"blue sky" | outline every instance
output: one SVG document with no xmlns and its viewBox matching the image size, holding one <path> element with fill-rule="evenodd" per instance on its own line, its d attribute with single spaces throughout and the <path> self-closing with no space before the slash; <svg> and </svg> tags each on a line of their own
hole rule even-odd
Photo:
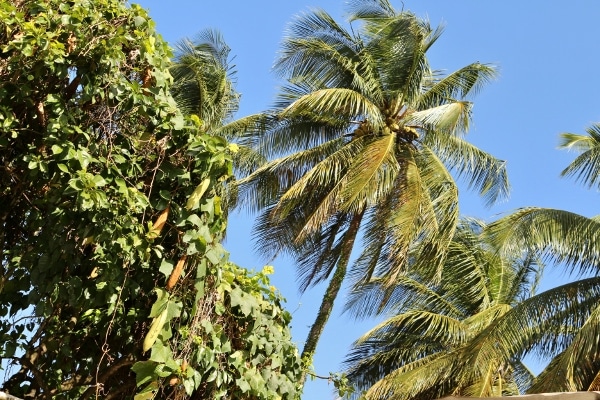
<svg viewBox="0 0 600 400">
<path fill-rule="evenodd" d="M 574 157 L 573 153 L 556 149 L 560 132 L 582 133 L 592 123 L 600 120 L 600 3 L 596 0 L 572 0 L 568 2 L 541 0 L 515 0 L 493 1 L 469 0 L 392 0 L 394 7 L 407 9 L 437 25 L 443 24 L 446 30 L 428 54 L 433 68 L 452 71 L 474 61 L 496 64 L 500 70 L 499 77 L 474 98 L 474 121 L 468 138 L 479 147 L 506 161 L 512 188 L 509 200 L 489 208 L 484 208 L 484 202 L 465 187 L 461 187 L 461 213 L 489 221 L 520 207 L 539 206 L 570 210 L 590 217 L 598 213 L 597 192 L 585 188 L 572 179 L 560 178 L 560 172 Z M 339 21 L 344 21 L 344 0 L 266 0 L 240 1 L 144 0 L 137 2 L 150 11 L 158 32 L 172 44 L 185 37 L 193 38 L 201 29 L 214 28 L 220 31 L 231 48 L 238 79 L 237 89 L 242 95 L 239 117 L 270 107 L 279 83 L 270 70 L 287 24 L 294 16 L 311 8 L 323 8 Z M 315 371 L 322 375 L 337 371 L 352 341 L 373 325 L 373 321 L 356 322 L 341 313 L 343 297 L 338 303 L 315 356 Z M 293 335 L 300 348 L 313 320 L 324 288 L 318 287 L 300 296 L 296 288 L 294 266 L 287 258 L 272 261 L 276 271 L 272 281 L 288 300 L 287 307 L 293 314 Z M 245 267 L 259 269 L 265 264 L 251 242 L 252 216 L 235 213 L 230 218 L 226 246 L 235 262 Z M 311 381 L 307 385 L 303 399 L 334 399 L 333 386 L 324 381 Z M 554 286 L 567 279 L 558 269 L 547 266 L 549 272 L 542 287 Z"/>
</svg>

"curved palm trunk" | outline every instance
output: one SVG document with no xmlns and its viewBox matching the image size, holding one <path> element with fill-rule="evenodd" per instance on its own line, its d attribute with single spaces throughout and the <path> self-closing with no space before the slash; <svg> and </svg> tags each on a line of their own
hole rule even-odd
<svg viewBox="0 0 600 400">
<path fill-rule="evenodd" d="M 325 293 L 315 321 L 311 327 L 301 355 L 301 359 L 311 361 L 321 335 L 333 309 L 334 302 L 340 290 L 346 274 L 351 252 L 364 214 L 364 210 L 354 216 L 345 235 L 339 259 L 336 265 L 335 271 L 330 281 Z M 306 370 L 301 377 L 300 384 L 304 386 L 306 375 Z"/>
</svg>

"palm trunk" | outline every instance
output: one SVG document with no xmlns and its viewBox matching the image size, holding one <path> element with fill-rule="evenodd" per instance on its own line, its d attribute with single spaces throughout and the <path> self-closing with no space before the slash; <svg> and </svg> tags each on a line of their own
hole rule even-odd
<svg viewBox="0 0 600 400">
<path fill-rule="evenodd" d="M 354 216 L 345 235 L 339 259 L 336 265 L 335 271 L 330 281 L 325 293 L 315 321 L 311 327 L 301 355 L 302 360 L 307 360 L 311 362 L 319 340 L 321 335 L 333 309 L 335 299 L 336 299 L 346 275 L 351 252 L 361 223 L 364 211 Z M 300 383 L 303 387 L 306 377 L 306 371 L 304 371 L 301 377 Z"/>
</svg>

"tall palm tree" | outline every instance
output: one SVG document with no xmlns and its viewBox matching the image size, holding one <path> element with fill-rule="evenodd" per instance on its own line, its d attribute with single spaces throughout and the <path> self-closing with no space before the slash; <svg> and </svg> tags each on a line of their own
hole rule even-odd
<svg viewBox="0 0 600 400">
<path fill-rule="evenodd" d="M 410 271 L 398 279 L 391 296 L 382 302 L 384 289 L 376 279 L 352 293 L 347 308 L 359 317 L 375 313 L 387 312 L 391 316 L 357 340 L 346 361 L 350 381 L 358 390 L 365 390 L 367 399 L 391 398 L 398 399 L 427 399 L 453 395 L 483 396 L 517 394 L 534 378 L 518 358 L 485 357 L 477 362 L 466 363 L 465 359 L 476 355 L 472 350 L 472 344 L 482 332 L 486 332 L 513 308 L 534 293 L 541 270 L 535 259 L 520 254 L 510 257 L 502 257 L 479 236 L 485 225 L 480 220 L 463 219 L 450 245 L 439 284 L 432 285 L 417 272 Z"/>
<path fill-rule="evenodd" d="M 363 239 L 362 250 L 352 265 L 352 278 L 357 285 L 379 276 L 389 285 L 409 266 L 429 271 L 429 279 L 438 276 L 447 246 L 453 236 L 458 216 L 457 189 L 450 170 L 463 177 L 491 203 L 504 196 L 509 191 L 504 163 L 466 142 L 464 138 L 471 116 L 471 103 L 466 99 L 496 75 L 493 67 L 479 63 L 470 64 L 446 76 L 430 68 L 426 54 L 442 32 L 409 12 L 397 12 L 387 0 L 363 0 L 350 3 L 350 21 L 355 24 L 348 32 L 323 10 L 315 10 L 300 16 L 291 24 L 274 69 L 288 82 L 281 90 L 262 135 L 253 137 L 253 146 L 272 160 L 238 183 L 245 206 L 260 212 L 255 232 L 259 250 L 268 258 L 287 251 L 297 260 L 301 290 L 330 279 L 321 306 L 304 346 L 303 358 L 311 358 L 349 268 L 352 252 L 361 231 Z M 419 242 L 422 250 L 418 257 L 409 257 L 410 247 Z"/>
</svg>

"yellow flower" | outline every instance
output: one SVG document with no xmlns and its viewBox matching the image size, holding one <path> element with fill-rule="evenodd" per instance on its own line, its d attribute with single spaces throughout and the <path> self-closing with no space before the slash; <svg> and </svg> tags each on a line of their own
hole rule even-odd
<svg viewBox="0 0 600 400">
<path fill-rule="evenodd" d="M 263 267 L 262 273 L 266 275 L 270 275 L 274 273 L 274 267 L 269 265 Z"/>
</svg>

